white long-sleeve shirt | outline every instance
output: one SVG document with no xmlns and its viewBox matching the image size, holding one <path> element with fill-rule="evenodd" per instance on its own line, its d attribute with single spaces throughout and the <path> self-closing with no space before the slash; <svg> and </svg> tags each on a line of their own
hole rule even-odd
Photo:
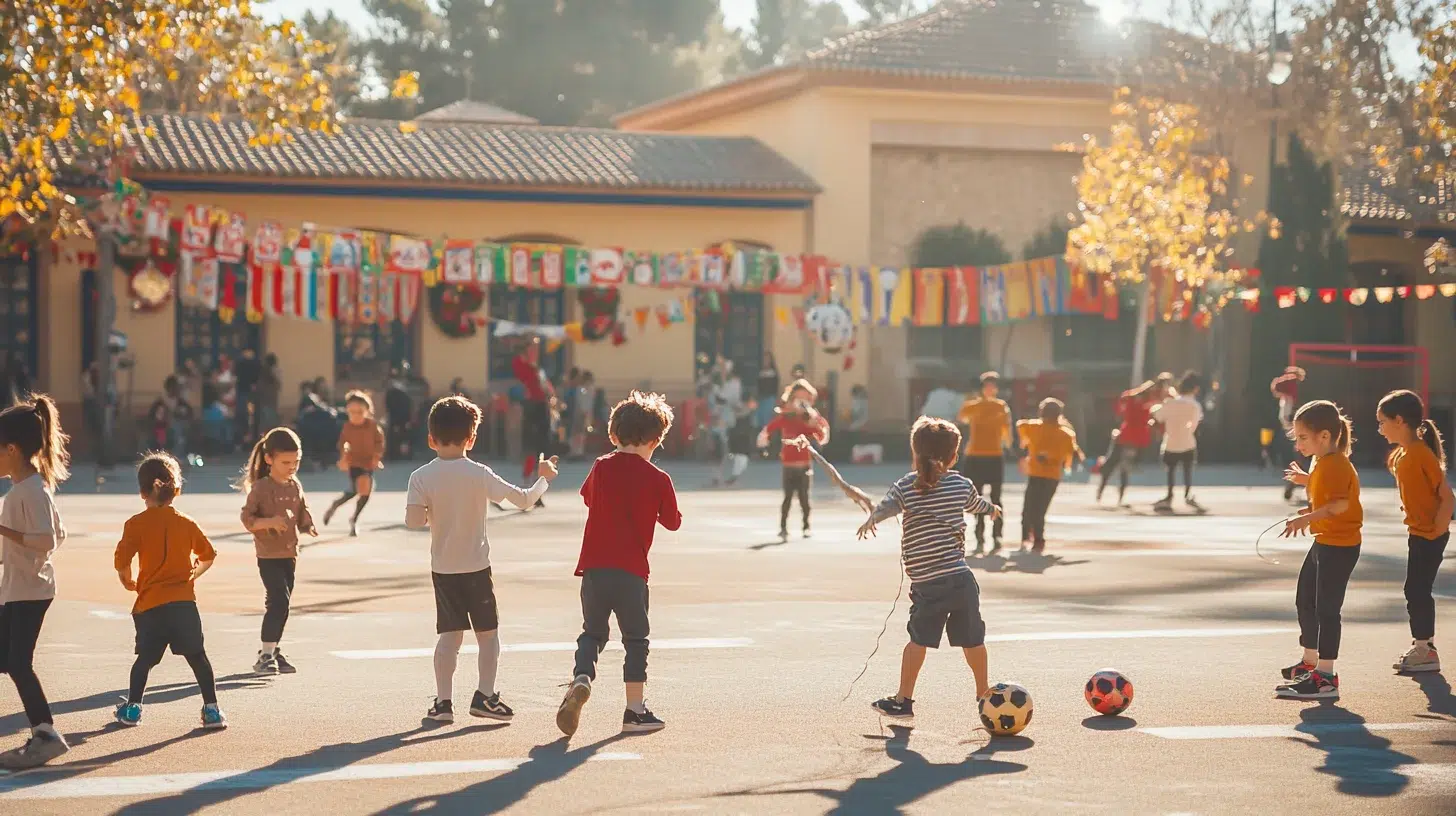
<svg viewBox="0 0 1456 816">
<path fill-rule="evenodd" d="M 1174 399 L 1170 399 L 1153 408 L 1152 417 L 1166 427 L 1161 449 L 1166 453 L 1182 453 L 1195 450 L 1197 446 L 1195 432 L 1203 417 L 1202 408 L 1194 396 L 1184 395 Z"/>
</svg>

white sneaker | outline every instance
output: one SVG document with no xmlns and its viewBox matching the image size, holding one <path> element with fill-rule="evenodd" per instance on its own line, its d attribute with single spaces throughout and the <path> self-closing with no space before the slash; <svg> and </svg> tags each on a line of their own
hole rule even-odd
<svg viewBox="0 0 1456 816">
<path fill-rule="evenodd" d="M 578 728 L 581 710 L 591 695 L 591 679 L 584 675 L 577 675 L 570 685 L 558 710 L 556 720 L 559 729 L 568 737 L 572 736 Z"/>
<path fill-rule="evenodd" d="M 41 766 L 61 756 L 69 751 L 69 746 L 59 733 L 42 732 L 33 733 L 23 746 L 0 754 L 0 768 L 12 770 L 22 770 Z"/>
<path fill-rule="evenodd" d="M 1401 655 L 1393 665 L 1393 669 L 1399 672 L 1411 673 L 1422 672 L 1440 672 L 1440 666 L 1439 657 L 1435 646 L 1423 647 L 1418 644 L 1413 644 L 1408 651 Z"/>
</svg>

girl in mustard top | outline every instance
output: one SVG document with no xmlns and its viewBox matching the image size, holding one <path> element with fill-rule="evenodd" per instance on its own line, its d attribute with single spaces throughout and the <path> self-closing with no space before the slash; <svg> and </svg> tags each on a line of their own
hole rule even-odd
<svg viewBox="0 0 1456 816">
<path fill-rule="evenodd" d="M 1065 467 L 1070 464 L 1073 456 L 1085 458 L 1076 441 L 1075 433 L 1062 417 L 1064 405 L 1059 399 L 1047 398 L 1039 404 L 1039 419 L 1021 421 L 1016 424 L 1022 446 L 1028 452 L 1021 465 L 1028 478 L 1022 513 L 1022 546 L 1031 540 L 1033 552 L 1041 553 L 1045 547 L 1045 522 L 1050 503 L 1058 487 Z"/>
<path fill-rule="evenodd" d="M 1353 443 L 1351 422 L 1334 403 L 1322 400 L 1305 403 L 1295 415 L 1291 433 L 1298 454 L 1314 458 L 1308 474 L 1294 462 L 1284 474 L 1291 483 L 1306 486 L 1311 505 L 1286 522 L 1283 537 L 1300 536 L 1307 528 L 1315 539 L 1301 569 L 1297 583 L 1296 601 L 1303 657 L 1298 663 L 1281 671 L 1287 682 L 1276 688 L 1276 697 L 1295 699 L 1337 699 L 1340 691 L 1334 667 L 1341 636 L 1341 609 L 1349 581 L 1360 554 L 1362 516 L 1358 475 L 1348 457 Z"/>
<path fill-rule="evenodd" d="M 1431 590 L 1449 540 L 1453 509 L 1456 499 L 1446 477 L 1446 465 L 1441 435 L 1434 422 L 1425 416 L 1425 407 L 1420 397 L 1407 389 L 1388 393 L 1378 405 L 1377 416 L 1381 436 L 1397 446 L 1389 455 L 1387 465 L 1395 477 L 1409 534 L 1407 575 L 1404 587 L 1413 644 L 1392 666 L 1398 672 L 1440 671 L 1439 657 L 1432 641 L 1435 629 L 1435 606 Z"/>
</svg>

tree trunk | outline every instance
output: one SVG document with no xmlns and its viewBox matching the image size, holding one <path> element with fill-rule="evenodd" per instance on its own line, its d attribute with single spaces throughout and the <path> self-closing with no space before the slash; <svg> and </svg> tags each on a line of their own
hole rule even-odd
<svg viewBox="0 0 1456 816">
<path fill-rule="evenodd" d="M 98 261 L 96 275 L 96 293 L 97 301 L 94 354 L 98 369 L 97 396 L 100 406 L 100 427 L 96 428 L 96 454 L 98 467 L 110 467 L 113 408 L 111 396 L 114 392 L 115 376 L 110 341 L 114 325 L 116 300 L 114 289 L 115 261 L 115 243 L 111 237 L 102 232 L 97 237 Z"/>
<path fill-rule="evenodd" d="M 1149 328 L 1147 316 L 1150 293 L 1150 281 L 1145 277 L 1139 287 L 1136 311 L 1136 330 L 1131 375 L 1131 386 L 1135 387 L 1141 384 L 1145 379 L 1144 375 L 1147 339 Z"/>
</svg>

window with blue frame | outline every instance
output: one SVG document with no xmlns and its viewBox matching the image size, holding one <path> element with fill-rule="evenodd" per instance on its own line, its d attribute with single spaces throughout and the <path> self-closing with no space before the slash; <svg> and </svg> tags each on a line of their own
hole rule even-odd
<svg viewBox="0 0 1456 816">
<path fill-rule="evenodd" d="M 11 256 L 0 257 L 0 368 L 8 367 L 11 360 L 18 357 L 30 375 L 33 387 L 38 364 L 36 339 L 38 330 L 38 281 L 36 260 L 33 252 L 29 257 Z"/>
<path fill-rule="evenodd" d="M 563 290 L 547 291 L 499 285 L 491 285 L 488 294 L 488 307 L 491 318 L 523 324 L 559 326 L 565 324 L 565 294 Z M 513 338 L 492 338 L 489 344 L 489 376 L 491 381 L 514 379 L 510 364 L 522 346 Z M 555 381 L 559 380 L 565 363 L 565 344 L 542 355 L 542 366 L 548 377 Z"/>
<path fill-rule="evenodd" d="M 231 323 L 223 322 L 216 310 L 184 303 L 176 300 L 175 341 L 176 365 L 179 369 L 190 360 L 201 371 L 206 372 L 214 369 L 223 354 L 236 362 L 245 348 L 252 348 L 261 356 L 263 352 L 260 325 L 248 321 L 240 308 Z M 241 275 L 234 275 L 235 298 L 238 303 L 246 303 L 246 278 Z"/>
</svg>

